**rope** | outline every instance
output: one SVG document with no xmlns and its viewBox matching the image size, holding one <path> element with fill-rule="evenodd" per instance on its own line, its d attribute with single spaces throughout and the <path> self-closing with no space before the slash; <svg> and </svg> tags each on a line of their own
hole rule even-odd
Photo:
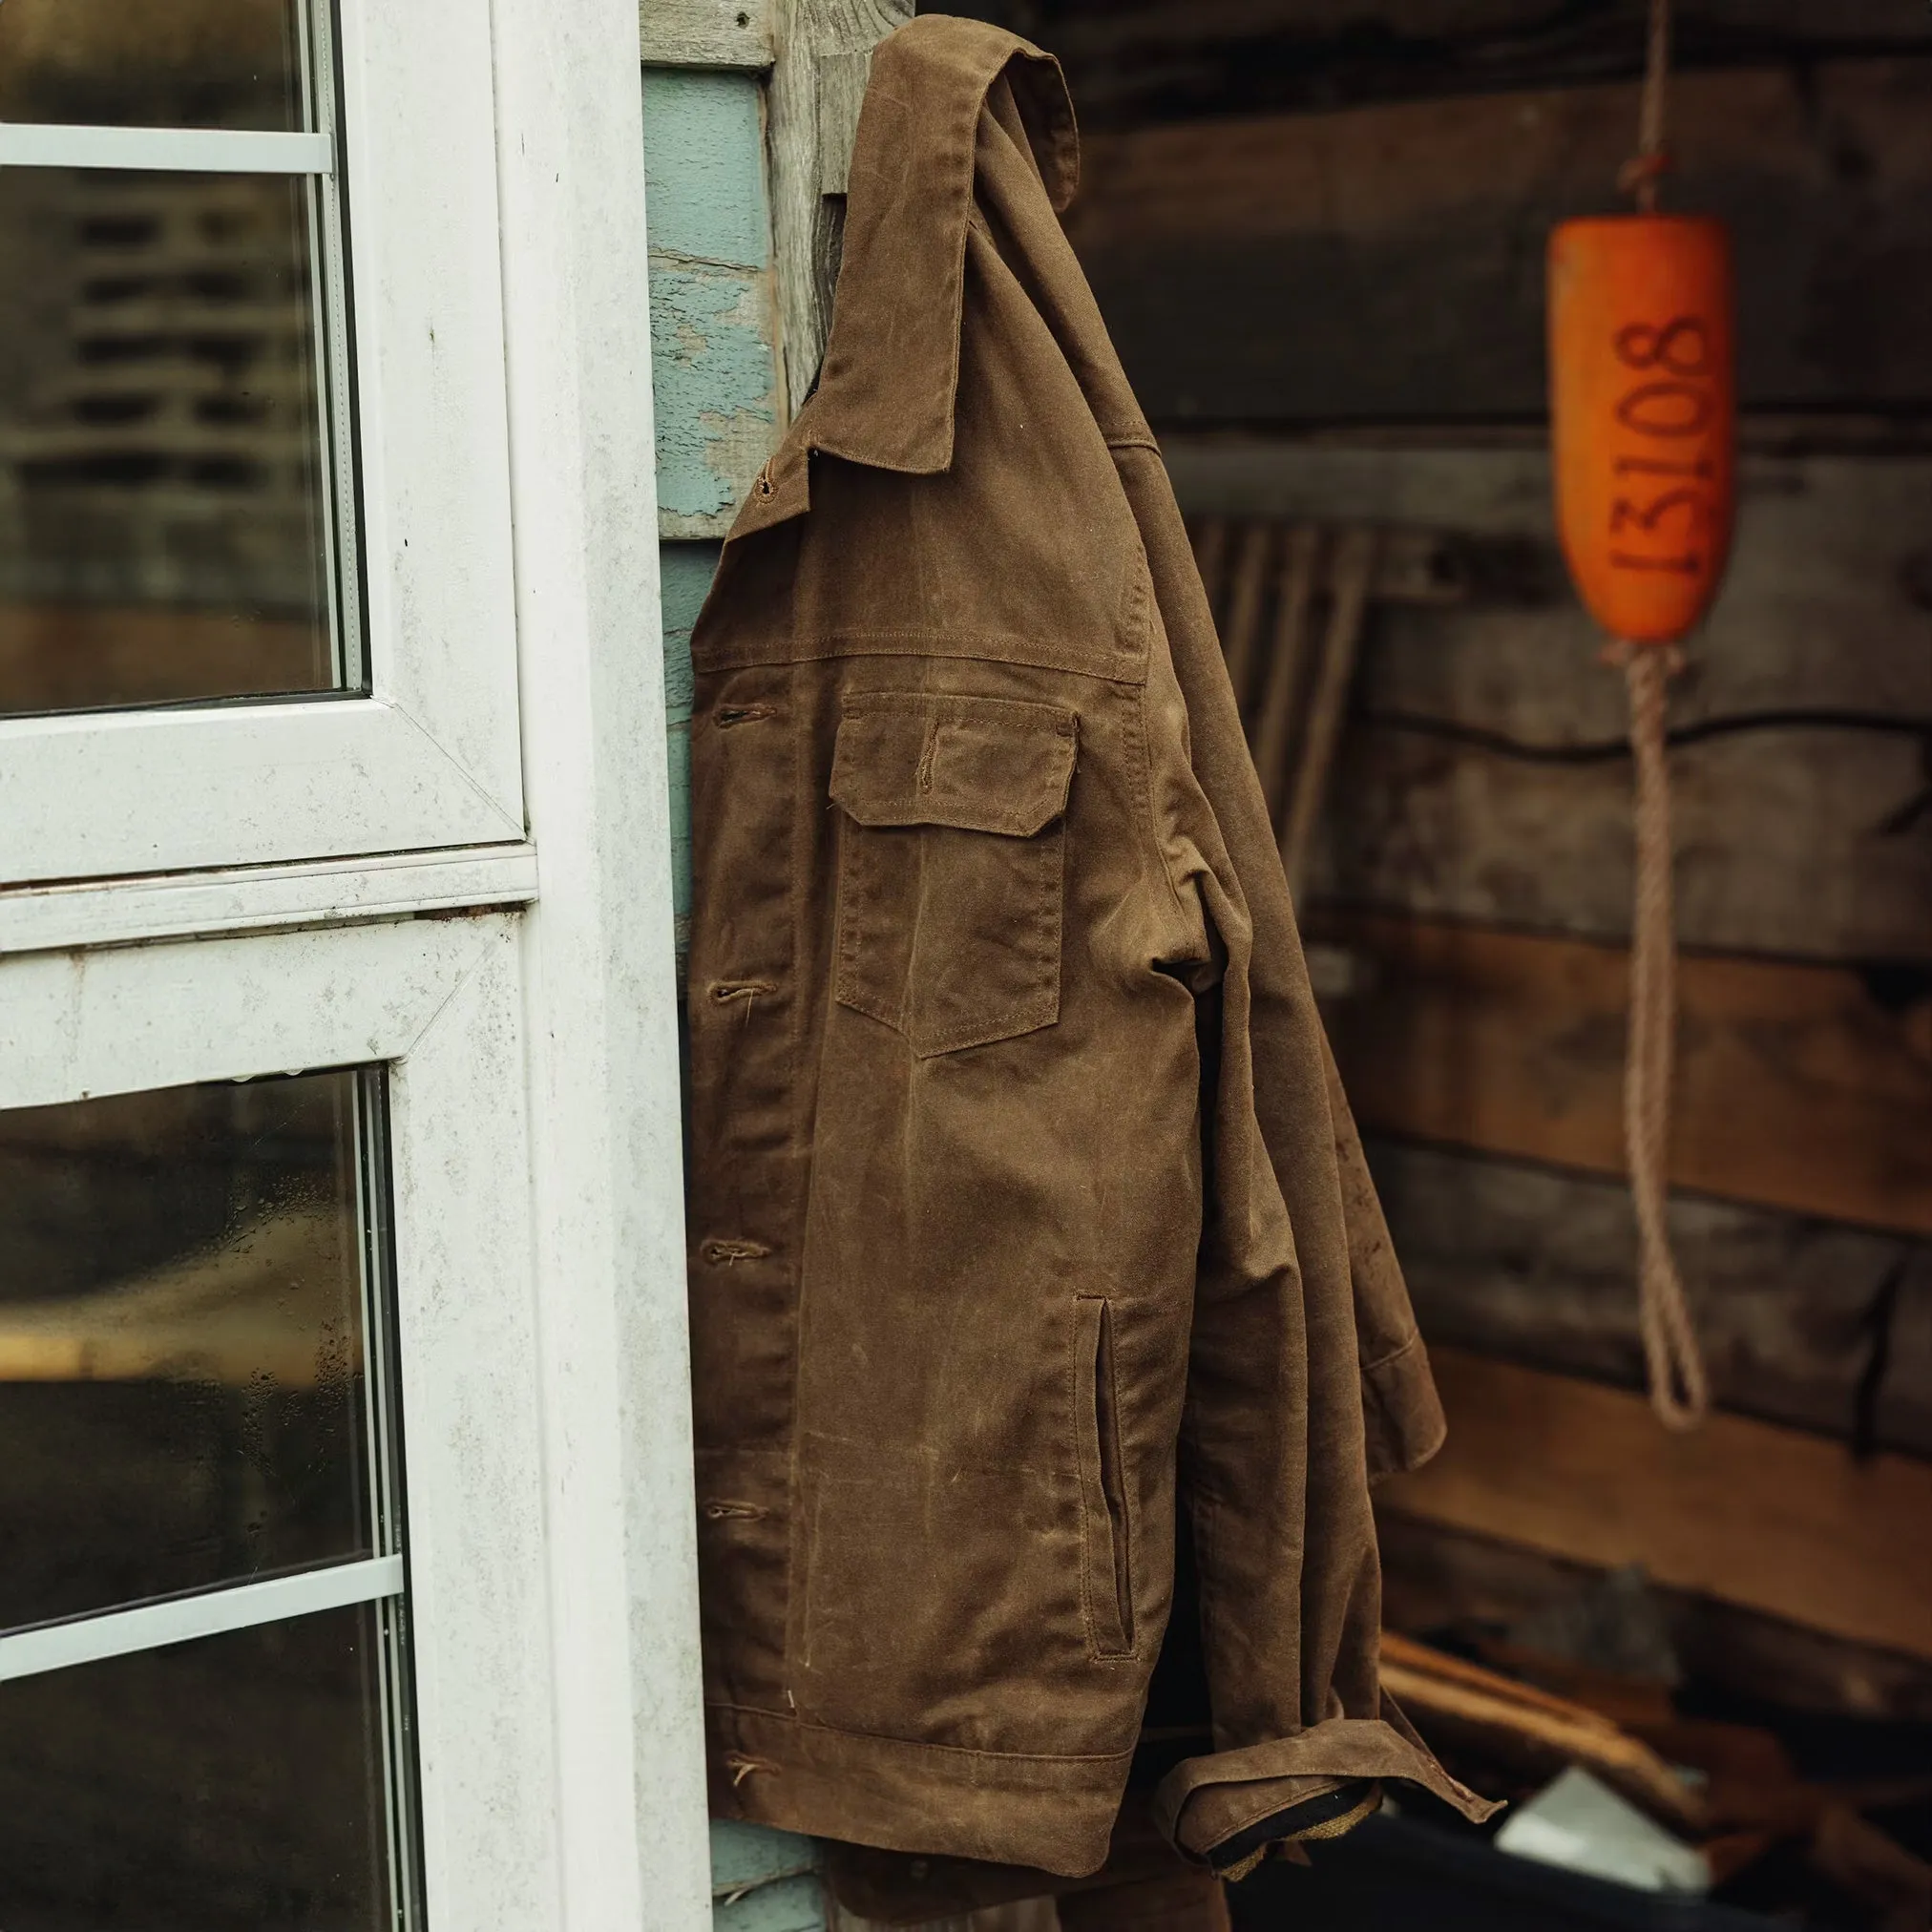
<svg viewBox="0 0 1932 1932">
<path fill-rule="evenodd" d="M 1646 214 L 1655 211 L 1660 178 L 1671 165 L 1664 140 L 1670 41 L 1670 0 L 1651 0 L 1648 18 L 1646 68 L 1640 99 L 1637 152 L 1619 174 L 1619 186 L 1634 194 L 1639 209 Z"/>
<path fill-rule="evenodd" d="M 1670 823 L 1665 728 L 1667 683 L 1678 666 L 1675 651 L 1651 645 L 1613 646 L 1624 662 L 1630 705 L 1630 737 L 1635 767 L 1635 890 L 1629 1018 L 1625 1081 L 1625 1141 L 1638 1230 L 1640 1326 L 1651 1402 L 1664 1424 L 1679 1430 L 1697 1427 L 1709 1410 L 1711 1396 L 1700 1347 L 1670 1245 L 1666 1211 L 1675 1006 Z"/>
<path fill-rule="evenodd" d="M 1635 879 L 1629 1018 L 1625 1079 L 1625 1144 L 1639 1237 L 1639 1321 L 1651 1404 L 1666 1427 L 1685 1431 L 1700 1424 L 1711 1407 L 1708 1378 L 1683 1283 L 1670 1245 L 1667 1214 L 1670 1095 L 1675 1036 L 1675 963 L 1672 907 L 1672 861 L 1666 727 L 1668 681 L 1680 664 L 1675 649 L 1623 642 L 1612 650 L 1622 660 L 1628 682 L 1635 778 Z M 1655 210 L 1660 177 L 1668 167 L 1665 129 L 1670 27 L 1670 0 L 1651 0 L 1646 69 L 1640 102 L 1638 151 L 1620 178 L 1645 214 Z"/>
</svg>

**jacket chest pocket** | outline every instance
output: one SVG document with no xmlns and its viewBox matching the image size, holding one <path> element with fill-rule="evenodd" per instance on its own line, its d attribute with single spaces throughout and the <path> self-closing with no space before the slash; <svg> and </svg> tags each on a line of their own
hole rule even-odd
<svg viewBox="0 0 1932 1932">
<path fill-rule="evenodd" d="M 1064 866 L 1064 812 L 1077 752 L 1077 715 L 1070 709 L 1032 703 L 938 694 L 858 693 L 846 698 L 833 760 L 830 794 L 842 809 L 835 994 L 838 1002 L 899 1030 L 921 1058 L 1014 1037 L 1054 1023 L 1059 1014 Z"/>
</svg>

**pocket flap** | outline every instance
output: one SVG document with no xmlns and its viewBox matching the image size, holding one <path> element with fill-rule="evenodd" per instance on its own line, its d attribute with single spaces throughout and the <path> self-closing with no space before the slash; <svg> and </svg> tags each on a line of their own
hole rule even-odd
<svg viewBox="0 0 1932 1932">
<path fill-rule="evenodd" d="M 830 796 L 858 823 L 870 826 L 937 825 L 1020 836 L 1035 835 L 1064 810 L 1076 759 L 1078 717 L 1072 709 L 1026 702 L 939 694 L 880 692 L 847 695 L 836 743 Z"/>
</svg>

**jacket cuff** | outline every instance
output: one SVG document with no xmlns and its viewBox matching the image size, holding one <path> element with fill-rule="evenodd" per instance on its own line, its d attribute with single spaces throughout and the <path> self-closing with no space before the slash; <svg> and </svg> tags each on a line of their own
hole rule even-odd
<svg viewBox="0 0 1932 1932">
<path fill-rule="evenodd" d="M 1297 1837 L 1292 1813 L 1315 1816 L 1345 1786 L 1401 1779 L 1422 1787 L 1476 1822 L 1500 1809 L 1448 1775 L 1392 1709 L 1393 1722 L 1383 1719 L 1331 1719 L 1287 1738 L 1183 1761 L 1163 1779 L 1153 1797 L 1156 1820 L 1183 1856 L 1215 1866 L 1231 1861 L 1216 1853 L 1252 1842 L 1257 1827 L 1283 1814 L 1279 1840 Z"/>
<path fill-rule="evenodd" d="M 1420 1334 L 1412 1331 L 1407 1340 L 1393 1352 L 1360 1368 L 1364 1419 L 1366 1464 L 1371 1480 L 1416 1469 L 1433 1458 L 1446 1438 L 1446 1420 Z"/>
</svg>

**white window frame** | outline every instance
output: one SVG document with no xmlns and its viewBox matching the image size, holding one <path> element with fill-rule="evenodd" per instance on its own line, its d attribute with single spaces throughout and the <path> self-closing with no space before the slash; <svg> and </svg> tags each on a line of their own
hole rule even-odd
<svg viewBox="0 0 1932 1932">
<path fill-rule="evenodd" d="M 636 0 L 340 0 L 357 365 L 370 696 L 21 721 L 0 727 L 0 988 L 74 983 L 32 1026 L 40 1092 L 105 1091 L 121 1052 L 148 1084 L 217 1062 L 282 1070 L 315 1062 L 305 1003 L 354 1016 L 352 1063 L 395 1053 L 390 1110 L 398 1166 L 398 1294 L 517 1256 L 531 1313 L 519 1362 L 467 1381 L 479 1429 L 500 1413 L 526 1445 L 492 1500 L 468 1485 L 446 1392 L 413 1385 L 409 1321 L 401 1339 L 429 1932 L 698 1932 L 711 1923 L 698 1633 L 662 643 L 661 626 Z M 480 1058 L 467 1110 L 525 1120 L 525 1161 L 491 1176 L 495 1199 L 457 1192 L 420 1150 L 439 1144 L 431 1064 L 442 1048 Z M 484 950 L 441 1018 L 402 1047 L 427 961 L 472 943 Z M 489 1779 L 515 1780 L 517 1851 L 498 1857 L 475 1838 Z M 456 1664 L 489 1650 L 509 1677 L 461 1677 Z M 26 1043 L 0 996 L 0 1060 Z M 542 1678 L 548 1746 L 539 1743 L 531 1676 Z M 334 965 L 306 978 L 287 962 L 327 956 Z M 472 1256 L 467 1214 L 495 1236 Z M 521 1649 L 493 1634 L 496 1618 L 525 1632 Z M 452 1300 L 426 1318 L 468 1320 Z"/>
<path fill-rule="evenodd" d="M 69 954 L 18 956 L 0 962 L 0 1107 L 35 1106 L 195 1082 L 378 1062 L 388 1066 L 392 1297 L 404 1439 L 405 1549 L 263 1582 L 228 1584 L 152 1606 L 101 1613 L 0 1639 L 0 1679 L 347 1604 L 396 1596 L 407 1565 L 428 1926 L 546 1926 L 556 1922 L 557 1823 L 546 1569 L 543 1429 L 528 1190 L 502 1182 L 528 1169 L 518 928 L 514 917 L 488 916 L 113 949 L 90 956 L 79 971 Z"/>
<path fill-rule="evenodd" d="M 204 171 L 339 172 L 346 186 L 359 457 L 361 616 L 345 613 L 368 693 L 0 720 L 0 882 L 8 885 L 516 842 L 523 839 L 491 14 L 472 0 L 339 0 L 340 126 L 332 88 L 316 89 L 318 134 L 0 126 L 0 165 L 146 165 Z M 332 392 L 347 397 L 346 369 L 326 371 Z M 317 331 L 317 357 L 332 355 L 327 333 Z"/>
</svg>

